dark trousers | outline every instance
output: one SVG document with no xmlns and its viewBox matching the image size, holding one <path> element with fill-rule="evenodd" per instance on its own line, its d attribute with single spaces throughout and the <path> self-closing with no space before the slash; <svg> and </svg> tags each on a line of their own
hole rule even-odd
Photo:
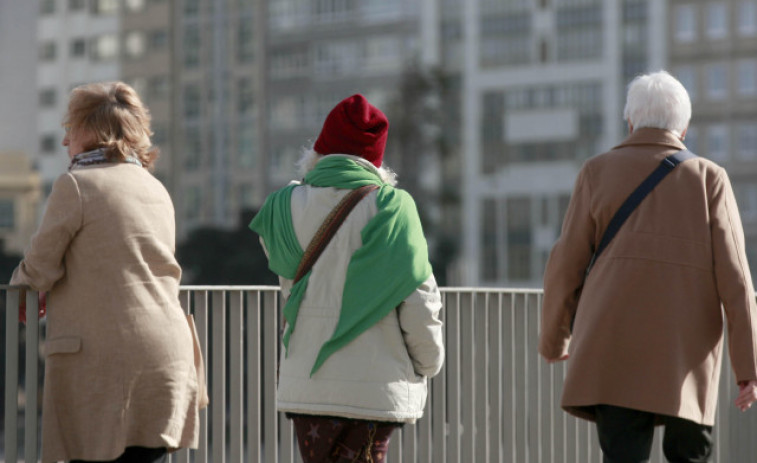
<svg viewBox="0 0 757 463">
<path fill-rule="evenodd" d="M 398 423 L 391 423 L 310 415 L 288 414 L 293 420 L 300 452 L 305 463 L 324 463 L 359 462 L 384 463 L 392 432 L 398 427 Z"/>
<path fill-rule="evenodd" d="M 607 405 L 599 405 L 595 407 L 597 429 L 604 463 L 642 463 L 649 462 L 656 420 L 661 420 L 664 426 L 663 451 L 667 460 L 672 463 L 704 463 L 709 462 L 713 447 L 712 427 L 703 425 L 681 418 L 661 415 L 625 408 Z"/>
<path fill-rule="evenodd" d="M 94 462 L 79 460 L 73 460 L 69 463 L 163 463 L 167 461 L 167 450 L 164 448 L 149 448 L 135 446 L 131 447 L 127 447 L 124 453 L 115 460 L 104 462 Z"/>
</svg>

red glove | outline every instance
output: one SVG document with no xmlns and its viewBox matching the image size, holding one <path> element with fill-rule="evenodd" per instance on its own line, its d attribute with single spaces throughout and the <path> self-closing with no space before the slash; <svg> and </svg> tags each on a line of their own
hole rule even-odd
<svg viewBox="0 0 757 463">
<path fill-rule="evenodd" d="M 19 304 L 19 320 L 21 323 L 26 324 L 26 290 L 21 290 L 19 295 L 20 299 Z M 46 292 L 38 292 L 38 317 L 43 318 L 46 314 Z"/>
</svg>

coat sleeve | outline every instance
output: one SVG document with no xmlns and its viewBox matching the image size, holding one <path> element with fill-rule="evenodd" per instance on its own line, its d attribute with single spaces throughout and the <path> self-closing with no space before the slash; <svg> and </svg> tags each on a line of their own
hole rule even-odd
<svg viewBox="0 0 757 463">
<path fill-rule="evenodd" d="M 757 380 L 757 307 L 751 275 L 746 257 L 743 229 L 732 188 L 726 172 L 721 168 L 711 191 L 710 206 L 710 223 L 714 269 L 717 288 L 727 319 L 729 350 L 732 365 L 737 381 Z"/>
<path fill-rule="evenodd" d="M 14 285 L 27 285 L 38 291 L 48 291 L 64 276 L 65 270 L 64 255 L 74 237 L 82 226 L 82 207 L 81 198 L 78 186 L 73 176 L 68 173 L 59 177 L 54 183 L 40 227 L 34 235 L 22 261 L 14 271 L 10 283 Z"/>
<path fill-rule="evenodd" d="M 546 265 L 544 277 L 544 293 L 539 344 L 539 352 L 548 360 L 555 360 L 567 354 L 571 333 L 571 322 L 576 312 L 586 270 L 593 254 L 596 224 L 591 214 L 591 197 L 588 168 L 586 164 L 579 173 L 565 216 L 560 236 L 552 250 Z"/>
<path fill-rule="evenodd" d="M 440 371 L 444 360 L 444 350 L 442 334 L 442 322 L 438 316 L 442 306 L 440 293 L 433 274 L 399 305 L 398 309 L 399 321 L 405 343 L 416 373 L 428 377 L 433 377 Z"/>
</svg>

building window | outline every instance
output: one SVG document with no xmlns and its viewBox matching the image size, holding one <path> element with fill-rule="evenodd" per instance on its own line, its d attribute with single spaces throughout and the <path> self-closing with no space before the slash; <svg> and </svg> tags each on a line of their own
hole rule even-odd
<svg viewBox="0 0 757 463">
<path fill-rule="evenodd" d="M 149 32 L 149 47 L 152 51 L 161 50 L 166 48 L 168 44 L 168 35 L 167 30 L 160 29 Z"/>
<path fill-rule="evenodd" d="M 752 222 L 757 220 L 757 185 L 745 183 L 738 183 L 734 182 L 733 189 L 737 197 L 738 207 L 742 220 Z"/>
<path fill-rule="evenodd" d="M 351 41 L 323 43 L 316 46 L 315 65 L 315 74 L 320 75 L 339 76 L 353 73 L 359 68 L 358 63 L 358 43 Z"/>
<path fill-rule="evenodd" d="M 485 281 L 492 282 L 498 280 L 498 262 L 499 262 L 497 250 L 498 246 L 497 207 L 497 202 L 493 199 L 485 199 L 481 201 L 481 231 L 480 240 L 481 244 L 480 265 L 480 277 Z"/>
<path fill-rule="evenodd" d="M 56 135 L 48 134 L 42 136 L 40 140 L 40 151 L 46 154 L 50 154 L 55 152 L 57 147 L 58 142 L 58 138 Z"/>
<path fill-rule="evenodd" d="M 146 94 L 151 101 L 167 98 L 169 95 L 170 87 L 170 83 L 168 77 L 164 75 L 150 77 L 148 81 Z"/>
<path fill-rule="evenodd" d="M 184 35 L 184 66 L 188 68 L 194 68 L 198 66 L 200 62 L 200 56 L 201 36 L 199 27 L 195 25 L 191 25 L 186 28 Z"/>
<path fill-rule="evenodd" d="M 82 38 L 76 38 L 71 41 L 70 50 L 70 56 L 74 58 L 80 58 L 86 56 L 86 40 Z"/>
<path fill-rule="evenodd" d="M 341 22 L 347 20 L 349 17 L 352 2 L 345 0 L 315 0 L 314 11 L 314 16 L 315 22 L 320 22 L 324 23 L 333 22 Z"/>
<path fill-rule="evenodd" d="M 15 203 L 13 199 L 9 198 L 2 198 L 0 201 L 0 229 L 6 229 L 11 230 L 15 228 Z"/>
<path fill-rule="evenodd" d="M 724 163 L 729 159 L 728 132 L 728 127 L 723 124 L 717 124 L 709 127 L 708 131 L 707 152 L 702 154 L 708 157 L 715 162 L 720 163 Z"/>
<path fill-rule="evenodd" d="M 725 64 L 721 63 L 714 63 L 707 66 L 707 72 L 706 76 L 707 78 L 707 97 L 712 100 L 722 100 L 726 98 L 728 93 L 727 78 L 727 69 Z"/>
<path fill-rule="evenodd" d="M 124 44 L 125 54 L 131 58 L 138 58 L 144 55 L 146 50 L 146 40 L 144 32 L 140 31 L 131 31 L 125 36 Z"/>
<path fill-rule="evenodd" d="M 112 14 L 117 12 L 119 7 L 119 0 L 93 0 L 91 10 L 93 14 L 100 15 Z"/>
<path fill-rule="evenodd" d="M 676 68 L 674 72 L 676 77 L 685 88 L 688 93 L 691 100 L 696 101 L 698 94 L 697 76 L 696 69 L 692 66 L 681 66 Z"/>
<path fill-rule="evenodd" d="M 737 63 L 737 83 L 738 93 L 742 95 L 753 95 L 757 94 L 757 60 L 751 59 L 749 60 L 742 60 Z"/>
<path fill-rule="evenodd" d="M 47 88 L 40 91 L 39 98 L 39 103 L 41 107 L 50 107 L 56 105 L 56 96 L 57 94 L 55 88 Z"/>
<path fill-rule="evenodd" d="M 273 52 L 270 61 L 270 72 L 272 77 L 279 78 L 288 78 L 304 76 L 307 74 L 309 64 L 307 52 L 299 50 L 289 50 L 280 52 Z"/>
<path fill-rule="evenodd" d="M 129 11 L 135 12 L 136 11 L 140 11 L 144 9 L 145 7 L 145 0 L 125 0 L 125 4 Z"/>
<path fill-rule="evenodd" d="M 55 6 L 56 0 L 41 0 L 40 5 L 40 13 L 43 15 L 50 15 L 54 14 L 56 9 Z"/>
<path fill-rule="evenodd" d="M 529 198 L 509 198 L 507 201 L 507 211 L 506 215 L 507 225 L 507 266 L 508 280 L 515 281 L 531 280 L 531 259 L 532 237 L 531 230 L 532 226 L 531 219 L 531 202 Z"/>
<path fill-rule="evenodd" d="M 727 6 L 725 2 L 720 1 L 707 4 L 706 25 L 706 32 L 708 37 L 712 39 L 720 39 L 726 37 L 728 30 L 728 25 Z"/>
<path fill-rule="evenodd" d="M 750 161 L 757 159 L 757 123 L 742 123 L 737 126 L 736 140 L 737 144 L 736 155 L 738 159 Z"/>
<path fill-rule="evenodd" d="M 41 61 L 51 61 L 55 60 L 56 56 L 56 43 L 51 41 L 41 44 L 39 51 L 39 57 Z"/>
<path fill-rule="evenodd" d="M 184 0 L 184 14 L 187 16 L 196 16 L 199 12 L 200 0 Z"/>
<path fill-rule="evenodd" d="M 166 144 L 168 140 L 168 130 L 165 124 L 153 124 L 152 128 L 153 132 L 151 139 L 152 144 L 155 146 L 162 146 Z"/>
<path fill-rule="evenodd" d="M 202 143 L 200 131 L 195 127 L 185 127 L 184 150 L 184 167 L 189 171 L 195 171 L 200 167 L 202 155 Z"/>
<path fill-rule="evenodd" d="M 254 107 L 254 93 L 255 93 L 253 80 L 248 78 L 243 78 L 238 81 L 238 93 L 237 97 L 238 105 L 238 110 L 240 114 L 246 114 L 253 113 Z"/>
<path fill-rule="evenodd" d="M 201 95 L 199 85 L 188 85 L 184 90 L 184 114 L 186 118 L 190 119 L 199 117 L 201 113 Z"/>
<path fill-rule="evenodd" d="M 689 125 L 688 129 L 686 131 L 684 143 L 687 148 L 688 149 L 695 154 L 699 152 L 699 132 L 697 127 Z"/>
<path fill-rule="evenodd" d="M 190 221 L 194 221 L 200 218 L 200 212 L 202 204 L 202 193 L 200 187 L 196 186 L 191 186 L 185 189 L 185 207 L 184 211 L 185 219 Z"/>
<path fill-rule="evenodd" d="M 757 1 L 754 0 L 740 1 L 738 12 L 738 31 L 740 35 L 751 36 L 757 34 Z"/>
<path fill-rule="evenodd" d="M 119 48 L 118 36 L 114 34 L 107 34 L 91 39 L 90 46 L 90 56 L 93 61 L 100 61 L 114 59 L 118 56 Z"/>
<path fill-rule="evenodd" d="M 237 56 L 239 63 L 250 63 L 253 61 L 255 53 L 254 28 L 252 21 L 243 19 L 240 23 L 238 29 L 238 35 Z"/>
<path fill-rule="evenodd" d="M 241 123 L 239 129 L 238 152 L 238 166 L 245 168 L 255 168 L 256 164 L 256 143 L 255 126 L 251 123 Z"/>
<path fill-rule="evenodd" d="M 694 4 L 686 4 L 682 5 L 677 5 L 674 10 L 674 37 L 677 42 L 693 42 L 696 38 L 696 12 Z"/>
<path fill-rule="evenodd" d="M 69 11 L 80 11 L 86 8 L 86 0 L 68 0 L 68 7 Z"/>
<path fill-rule="evenodd" d="M 602 20 L 602 9 L 601 5 L 574 6 L 559 8 L 556 13 L 555 19 L 557 32 L 557 57 L 558 61 L 581 59 L 597 58 L 601 56 L 603 45 Z"/>
</svg>

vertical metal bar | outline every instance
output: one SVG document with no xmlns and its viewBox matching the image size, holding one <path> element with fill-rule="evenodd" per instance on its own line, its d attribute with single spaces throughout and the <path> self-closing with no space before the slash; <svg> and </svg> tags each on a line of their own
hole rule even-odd
<svg viewBox="0 0 757 463">
<path fill-rule="evenodd" d="M 231 462 L 239 462 L 243 461 L 243 385 L 243 332 L 242 313 L 244 294 L 241 290 L 230 293 L 229 332 L 229 350 L 230 370 L 229 375 L 230 407 L 230 445 L 229 454 Z"/>
<path fill-rule="evenodd" d="M 6 324 L 5 367 L 5 407 L 4 426 L 5 434 L 4 438 L 5 460 L 9 463 L 16 463 L 18 458 L 17 439 L 18 395 L 18 357 L 19 343 L 18 324 L 19 290 L 15 289 L 9 289 L 6 294 L 6 315 L 5 320 Z"/>
<path fill-rule="evenodd" d="M 264 332 L 263 336 L 264 344 L 264 371 L 263 375 L 264 413 L 264 446 L 266 463 L 278 463 L 278 414 L 276 410 L 276 380 L 278 360 L 279 326 L 279 310 L 277 304 L 276 294 L 266 292 L 264 296 Z"/>
<path fill-rule="evenodd" d="M 474 353 L 475 346 L 473 301 L 474 295 L 467 292 L 461 299 L 462 304 L 460 320 L 461 342 L 460 351 L 463 355 L 461 364 L 462 376 L 461 394 L 465 404 L 462 416 L 464 437 L 462 445 L 463 462 L 472 462 L 476 461 L 475 419 L 477 398 L 475 388 L 476 365 Z"/>
<path fill-rule="evenodd" d="M 427 399 L 424 409 L 424 416 L 416 423 L 417 433 L 417 444 L 416 448 L 417 456 L 417 461 L 425 463 L 431 463 L 431 453 L 432 443 L 431 438 L 433 414 L 432 405 L 432 383 L 427 380 L 427 386 L 428 390 Z"/>
<path fill-rule="evenodd" d="M 387 463 L 402 463 L 403 459 L 402 457 L 403 441 L 404 434 L 405 428 L 399 428 L 393 433 L 388 451 L 387 459 Z"/>
<path fill-rule="evenodd" d="M 527 292 L 523 296 L 524 328 L 525 338 L 524 361 L 527 383 L 525 389 L 526 403 L 526 413 L 528 417 L 528 462 L 542 463 L 541 450 L 542 440 L 540 430 L 541 413 L 539 388 L 542 387 L 539 377 L 538 360 L 538 352 L 532 347 L 538 344 L 538 317 L 536 295 Z"/>
<path fill-rule="evenodd" d="M 208 291 L 199 291 L 194 293 L 194 312 L 196 327 L 198 332 L 198 336 L 203 358 L 206 363 L 206 373 L 209 365 L 208 348 Z M 198 449 L 195 452 L 195 463 L 208 463 L 209 440 L 208 415 L 208 408 L 199 411 L 200 428 Z M 210 378 L 205 378 L 209 393 L 213 385 L 209 380 Z"/>
<path fill-rule="evenodd" d="M 453 332 L 448 331 L 447 359 L 448 363 L 447 377 L 448 381 L 449 427 L 449 451 L 448 455 L 452 463 L 461 463 L 461 441 L 462 435 L 461 408 L 460 399 L 461 401 L 460 380 L 461 373 L 460 360 L 460 294 L 456 293 L 447 299 L 450 303 L 447 312 L 449 322 Z"/>
<path fill-rule="evenodd" d="M 168 455 L 168 463 L 190 463 L 190 449 L 181 449 Z M 185 314 L 191 313 L 191 301 L 190 292 L 186 290 L 181 290 L 179 294 L 179 298 L 180 304 Z"/>
<path fill-rule="evenodd" d="M 211 429 L 212 435 L 212 448 L 213 462 L 225 462 L 225 455 L 226 431 L 225 427 L 226 417 L 226 364 L 225 346 L 226 336 L 226 292 L 221 290 L 214 290 L 212 294 L 212 382 L 212 397 L 211 401 L 212 417 Z"/>
<path fill-rule="evenodd" d="M 27 316 L 26 333 L 25 384 L 25 439 L 25 462 L 37 462 L 38 436 L 38 386 L 39 380 L 38 376 L 39 334 L 38 301 L 38 293 L 34 291 L 27 291 L 26 296 Z"/>
<path fill-rule="evenodd" d="M 430 395 L 432 407 L 432 412 L 431 416 L 432 422 L 432 442 L 431 457 L 429 461 L 439 462 L 443 462 L 447 461 L 446 443 L 447 427 L 446 407 L 447 387 L 447 363 L 446 360 L 439 374 L 431 380 L 431 391 Z M 442 309 L 440 315 L 443 325 L 443 333 L 444 345 L 447 346 L 447 332 L 449 328 L 448 321 L 446 315 L 447 310 L 445 304 Z M 442 297 L 446 298 L 447 294 Z"/>
<path fill-rule="evenodd" d="M 285 418 L 285 414 L 279 414 L 279 428 L 280 436 L 279 434 L 280 450 L 280 461 L 286 463 L 293 463 L 294 459 L 294 438 L 293 425 L 291 420 Z"/>
<path fill-rule="evenodd" d="M 408 462 L 416 462 L 417 441 L 416 434 L 417 433 L 416 424 L 406 424 L 403 429 L 402 450 L 402 460 Z"/>
<path fill-rule="evenodd" d="M 502 341 L 502 332 L 501 323 L 502 313 L 501 309 L 502 299 L 501 293 L 489 293 L 486 298 L 486 323 L 488 330 L 488 342 L 487 346 L 488 358 L 487 365 L 489 385 L 489 414 L 490 418 L 488 423 L 489 431 L 489 458 L 493 461 L 503 461 L 504 457 L 501 452 L 502 414 Z"/>
<path fill-rule="evenodd" d="M 260 461 L 262 436 L 261 427 L 261 339 L 260 324 L 261 296 L 260 291 L 250 291 L 247 295 L 247 312 L 246 316 L 247 326 L 247 394 L 248 400 L 247 425 L 248 458 L 244 461 L 256 462 Z"/>
<path fill-rule="evenodd" d="M 472 318 L 471 333 L 473 347 L 471 369 L 468 374 L 473 380 L 473 387 L 475 400 L 473 405 L 475 440 L 474 461 L 490 461 L 489 444 L 490 427 L 488 423 L 488 382 L 489 372 L 488 332 L 486 328 L 487 318 L 487 298 L 485 293 L 471 294 L 471 314 Z"/>
<path fill-rule="evenodd" d="M 503 412 L 503 445 L 505 456 L 502 461 L 517 461 L 516 420 L 516 407 L 515 378 L 516 374 L 515 365 L 515 354 L 516 334 L 514 312 L 514 296 L 511 292 L 508 296 L 509 304 L 503 304 L 504 311 L 502 321 L 503 322 L 502 329 L 509 341 L 505 347 L 502 358 L 502 368 L 504 376 L 504 387 L 502 408 Z"/>
</svg>

